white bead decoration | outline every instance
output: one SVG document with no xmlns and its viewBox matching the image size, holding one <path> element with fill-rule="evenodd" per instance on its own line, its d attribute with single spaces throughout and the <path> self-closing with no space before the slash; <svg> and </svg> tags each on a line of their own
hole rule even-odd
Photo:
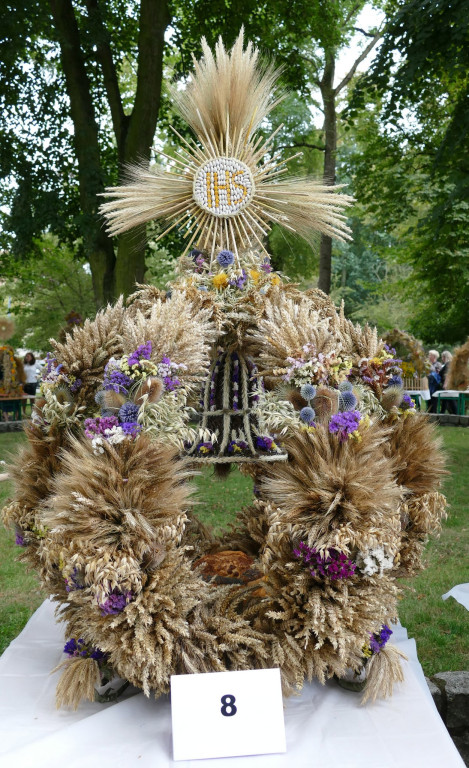
<svg viewBox="0 0 469 768">
<path fill-rule="evenodd" d="M 229 217 L 235 215 L 251 201 L 254 195 L 255 189 L 252 173 L 249 167 L 238 159 L 225 157 L 219 157 L 208 161 L 201 166 L 196 173 L 193 186 L 193 196 L 196 203 L 204 210 L 218 217 Z"/>
</svg>

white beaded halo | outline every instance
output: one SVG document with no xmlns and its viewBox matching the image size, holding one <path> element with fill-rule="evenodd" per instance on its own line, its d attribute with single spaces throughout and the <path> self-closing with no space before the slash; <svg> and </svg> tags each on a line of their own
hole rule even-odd
<svg viewBox="0 0 469 768">
<path fill-rule="evenodd" d="M 234 216 L 254 198 L 255 186 L 251 169 L 237 158 L 221 156 L 210 160 L 202 165 L 195 174 L 193 186 L 193 195 L 196 202 L 202 209 L 215 216 L 222 217 Z"/>
</svg>

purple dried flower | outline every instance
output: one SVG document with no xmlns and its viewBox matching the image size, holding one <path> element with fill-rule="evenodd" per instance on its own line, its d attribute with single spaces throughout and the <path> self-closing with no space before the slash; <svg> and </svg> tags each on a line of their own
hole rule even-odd
<svg viewBox="0 0 469 768">
<path fill-rule="evenodd" d="M 64 647 L 63 652 L 69 655 L 69 656 L 73 656 L 78 655 L 77 652 L 80 644 L 84 646 L 84 641 L 80 638 L 77 644 L 76 638 L 72 638 L 67 641 Z"/>
<path fill-rule="evenodd" d="M 406 392 L 407 393 L 404 393 L 400 407 L 403 410 L 407 410 L 415 408 L 415 404 L 410 395 Z"/>
<path fill-rule="evenodd" d="M 167 376 L 163 378 L 163 380 L 164 386 L 166 391 L 170 392 L 172 391 L 181 384 L 180 380 L 177 377 L 173 378 L 171 376 Z"/>
<path fill-rule="evenodd" d="M 139 406 L 135 403 L 129 401 L 122 405 L 119 411 L 119 419 L 121 423 L 136 423 L 139 411 Z"/>
<path fill-rule="evenodd" d="M 74 638 L 72 638 L 66 642 L 63 651 L 71 657 L 81 657 L 94 659 L 98 661 L 107 659 L 108 655 L 96 647 L 88 646 L 82 638 L 78 639 L 78 641 Z"/>
<path fill-rule="evenodd" d="M 122 430 L 126 435 L 135 438 L 142 430 L 142 426 L 135 422 L 126 422 L 121 425 Z"/>
<path fill-rule="evenodd" d="M 196 447 L 196 452 L 202 455 L 206 455 L 212 453 L 214 449 L 213 443 L 209 441 L 205 442 L 199 442 Z"/>
<path fill-rule="evenodd" d="M 383 625 L 379 633 L 375 633 L 370 635 L 370 643 L 369 643 L 372 653 L 376 654 L 380 652 L 384 647 L 393 633 L 391 629 L 387 625 Z"/>
<path fill-rule="evenodd" d="M 230 454 L 240 453 L 248 451 L 249 447 L 245 441 L 241 440 L 233 440 L 229 442 L 227 448 L 227 452 Z"/>
<path fill-rule="evenodd" d="M 103 603 L 99 604 L 101 611 L 101 615 L 114 615 L 122 612 L 128 603 L 133 600 L 133 594 L 129 591 L 123 594 L 118 588 L 114 588 L 112 592 Z"/>
<path fill-rule="evenodd" d="M 15 537 L 15 544 L 21 547 L 25 547 L 26 545 L 24 537 L 21 533 L 17 531 Z"/>
<path fill-rule="evenodd" d="M 113 415 L 109 416 L 105 416 L 86 419 L 84 423 L 86 437 L 92 439 L 98 436 L 104 436 L 107 429 L 111 429 L 119 424 L 117 417 Z"/>
<path fill-rule="evenodd" d="M 47 365 L 46 372 L 48 374 L 50 374 L 55 367 L 54 364 L 56 362 L 56 358 L 52 357 L 51 353 L 48 352 L 46 356 L 46 367 Z"/>
<path fill-rule="evenodd" d="M 201 274 L 206 270 L 207 264 L 206 260 L 205 259 L 201 254 L 194 259 L 195 269 L 196 273 Z M 207 290 L 208 289 L 204 286 L 200 287 L 202 291 L 203 289 Z"/>
<path fill-rule="evenodd" d="M 348 381 L 344 381 L 340 383 L 338 388 L 340 392 L 352 391 L 353 387 L 353 385 Z"/>
<path fill-rule="evenodd" d="M 103 390 L 113 390 L 117 393 L 127 394 L 133 383 L 132 379 L 118 369 L 112 369 L 108 373 L 105 368 L 105 374 L 103 382 Z"/>
<path fill-rule="evenodd" d="M 229 280 L 229 285 L 232 287 L 237 288 L 241 290 L 243 289 L 247 281 L 247 276 L 248 278 L 246 271 L 242 268 L 242 273 L 239 277 Z"/>
<path fill-rule="evenodd" d="M 128 364 L 130 368 L 134 365 L 138 365 L 141 359 L 150 360 L 152 349 L 152 344 L 151 339 L 144 344 L 139 345 L 135 351 L 128 357 Z"/>
<path fill-rule="evenodd" d="M 104 661 L 108 659 L 108 654 L 102 651 L 99 648 L 95 647 L 90 649 L 90 658 L 95 659 L 93 660 L 99 661 L 103 660 Z"/>
<path fill-rule="evenodd" d="M 256 447 L 262 450 L 270 451 L 276 448 L 275 442 L 272 437 L 266 436 L 256 436 Z"/>
<path fill-rule="evenodd" d="M 233 253 L 229 250 L 221 250 L 217 256 L 217 261 L 219 265 L 223 268 L 230 266 L 234 263 L 235 258 Z"/>
<path fill-rule="evenodd" d="M 74 395 L 82 385 L 82 380 L 80 379 L 76 379 L 70 386 L 70 390 Z"/>
<path fill-rule="evenodd" d="M 82 581 L 82 576 L 76 567 L 75 567 L 70 575 L 69 579 L 65 578 L 65 588 L 67 592 L 84 589 L 84 585 Z"/>
<path fill-rule="evenodd" d="M 345 442 L 351 434 L 357 430 L 361 419 L 361 415 L 359 411 L 347 411 L 332 415 L 329 424 L 329 432 L 333 434 L 337 434 L 341 442 Z"/>
<path fill-rule="evenodd" d="M 266 258 L 260 266 L 260 267 L 264 272 L 268 274 L 272 272 L 273 270 L 269 260 Z"/>
<path fill-rule="evenodd" d="M 302 560 L 304 564 L 308 566 L 312 576 L 316 578 L 328 578 L 332 580 L 339 580 L 347 578 L 354 574 L 356 566 L 343 552 L 333 548 L 324 552 L 320 552 L 314 548 L 310 548 L 304 542 L 300 542 L 299 546 L 292 551 L 296 558 Z"/>
</svg>

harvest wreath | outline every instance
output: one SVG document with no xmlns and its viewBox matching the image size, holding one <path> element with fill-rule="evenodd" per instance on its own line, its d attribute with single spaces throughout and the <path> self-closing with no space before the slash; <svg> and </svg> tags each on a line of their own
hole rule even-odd
<svg viewBox="0 0 469 768">
<path fill-rule="evenodd" d="M 182 113 L 194 130 L 199 142 L 186 143 L 173 170 L 133 169 L 131 184 L 110 191 L 114 199 L 102 206 L 115 233 L 159 216 L 185 227 L 189 244 L 179 263 L 180 275 L 168 292 L 142 285 L 125 306 L 120 300 L 68 335 L 64 343 L 53 342 L 33 417 L 26 430 L 29 441 L 12 470 L 17 494 L 4 511 L 4 521 L 15 528 L 22 559 L 35 569 L 58 605 L 58 618 L 66 623 L 66 658 L 57 691 L 57 704 L 77 706 L 82 698 L 94 699 L 96 686 L 116 675 L 155 696 L 168 691 L 171 674 L 280 666 L 285 693 L 300 688 L 305 678 L 340 678 L 366 670 L 365 699 L 391 693 L 393 682 L 402 679 L 398 650 L 389 642 L 399 591 L 396 578 L 418 571 L 427 534 L 437 531 L 446 506 L 438 490 L 444 467 L 432 429 L 402 389 L 398 361 L 372 328 L 353 325 L 320 290 L 299 291 L 273 270 L 261 239 L 272 219 L 307 236 L 310 229 L 347 237 L 341 209 L 350 199 L 308 180 L 277 182 L 279 164 L 253 132 L 272 106 L 269 95 L 276 73 L 259 65 L 257 52 L 240 37 L 229 53 L 219 41 L 215 58 L 207 47 L 186 90 L 176 95 Z M 207 462 L 222 476 L 234 464 L 253 478 L 253 504 L 241 510 L 231 531 L 218 538 L 199 521 L 192 508 L 190 479 Z"/>
</svg>

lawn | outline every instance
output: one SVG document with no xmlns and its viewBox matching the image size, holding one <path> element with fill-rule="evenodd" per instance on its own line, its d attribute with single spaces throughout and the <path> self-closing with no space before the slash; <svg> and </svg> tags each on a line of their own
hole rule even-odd
<svg viewBox="0 0 469 768">
<path fill-rule="evenodd" d="M 400 617 L 410 636 L 416 638 L 419 657 L 427 676 L 439 671 L 468 669 L 469 654 L 468 613 L 454 598 L 443 602 L 440 596 L 457 583 L 469 582 L 469 516 L 467 500 L 469 489 L 469 429 L 453 427 L 440 428 L 448 458 L 448 468 L 451 473 L 445 484 L 445 491 L 450 505 L 449 515 L 440 538 L 429 542 L 426 554 L 428 568 L 414 579 L 403 582 L 403 598 L 400 604 Z M 26 571 L 24 565 L 15 561 L 16 551 L 13 533 L 0 529 L 0 653 L 18 633 L 45 596 L 39 588 L 35 575 Z M 197 479 L 199 504 L 197 512 L 205 522 L 218 528 L 224 527 L 232 520 L 236 510 L 251 500 L 252 481 L 234 470 L 224 482 L 217 481 L 209 471 Z M 18 433 L 0 434 L 0 460 L 24 440 L 24 436 Z M 9 482 L 1 482 L 0 487 L 0 507 L 12 490 Z"/>
</svg>

